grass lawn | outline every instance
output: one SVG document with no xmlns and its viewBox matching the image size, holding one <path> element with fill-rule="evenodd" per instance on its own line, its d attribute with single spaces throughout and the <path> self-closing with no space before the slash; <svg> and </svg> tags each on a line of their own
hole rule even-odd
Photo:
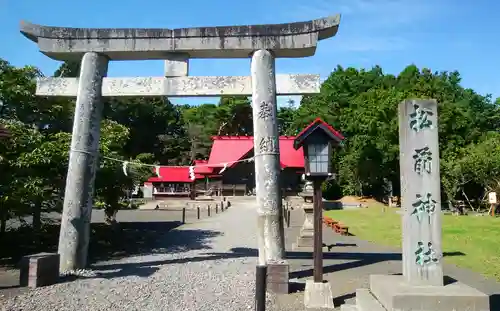
<svg viewBox="0 0 500 311">
<path fill-rule="evenodd" d="M 443 252 L 463 252 L 464 256 L 453 256 L 445 257 L 445 262 L 454 264 L 458 266 L 467 268 L 500 281 L 500 217 L 494 218 L 486 216 L 461 216 L 443 215 Z M 364 240 L 401 248 L 401 216 L 395 212 L 400 209 L 386 208 L 385 213 L 381 204 L 372 204 L 369 208 L 326 211 L 324 214 L 349 226 L 349 232 Z"/>
</svg>

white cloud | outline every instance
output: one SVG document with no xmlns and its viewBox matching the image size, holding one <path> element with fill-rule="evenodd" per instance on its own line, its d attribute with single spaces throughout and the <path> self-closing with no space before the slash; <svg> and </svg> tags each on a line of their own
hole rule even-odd
<svg viewBox="0 0 500 311">
<path fill-rule="evenodd" d="M 360 23 L 374 27 L 384 27 L 395 28 L 401 26 L 401 24 L 408 24 L 429 19 L 444 12 L 443 5 L 431 0 L 311 0 L 304 4 L 290 5 L 291 7 L 286 10 L 286 15 L 297 20 L 308 20 L 338 14 L 350 19 L 354 18 Z"/>
<path fill-rule="evenodd" d="M 328 40 L 320 45 L 327 45 L 332 49 L 339 49 L 343 51 L 354 51 L 358 52 L 371 51 L 385 51 L 404 50 L 410 46 L 410 41 L 405 39 L 405 34 L 408 29 L 418 29 L 421 24 L 441 16 L 446 13 L 444 1 L 439 2 L 428 0 L 310 0 L 306 4 L 300 3 L 296 5 L 290 4 L 290 8 L 283 14 L 287 14 L 289 20 L 309 20 L 340 13 L 342 17 L 339 32 L 334 40 Z"/>
</svg>

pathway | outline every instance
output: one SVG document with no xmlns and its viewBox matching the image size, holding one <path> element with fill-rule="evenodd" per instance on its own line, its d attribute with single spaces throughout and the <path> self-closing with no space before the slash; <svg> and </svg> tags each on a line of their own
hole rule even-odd
<svg viewBox="0 0 500 311">
<path fill-rule="evenodd" d="M 184 225 L 161 236 L 158 241 L 163 248 L 157 246 L 155 253 L 129 257 L 120 260 L 101 262 L 91 268 L 97 273 L 96 277 L 84 278 L 30 291 L 25 294 L 6 301 L 1 310 L 169 310 L 218 310 L 252 310 L 254 303 L 254 275 L 256 260 L 256 209 L 251 202 L 247 203 L 235 203 L 226 211 L 192 224 Z"/>
<path fill-rule="evenodd" d="M 330 253 L 325 253 L 323 264 L 324 278 L 330 282 L 337 311 L 340 310 L 340 305 L 346 303 L 355 304 L 355 292 L 357 288 L 369 288 L 369 274 L 396 274 L 402 272 L 401 255 L 401 250 L 391 247 L 386 247 L 359 239 L 353 236 L 341 236 L 334 233 L 333 229 L 323 226 L 323 240 L 325 244 L 333 246 Z M 295 241 L 304 220 L 303 212 L 299 209 L 292 211 L 290 228 L 286 228 L 286 238 L 291 274 L 290 278 L 297 278 L 302 284 L 307 279 L 312 279 L 313 271 L 311 253 L 291 252 L 291 244 Z M 445 263 L 444 271 L 447 276 L 476 288 L 490 295 L 491 310 L 500 310 L 500 283 L 485 278 L 474 272 Z M 299 292 L 278 298 L 282 310 L 296 310 L 303 310 L 303 293 Z M 460 256 L 460 249 L 453 253 L 445 254 L 445 256 Z"/>
<path fill-rule="evenodd" d="M 159 232 L 157 242 L 149 253 L 142 253 L 119 260 L 100 262 L 92 267 L 97 276 L 29 291 L 24 295 L 7 300 L 2 306 L 2 310 L 127 310 L 192 310 L 223 311 L 253 310 L 254 300 L 254 276 L 257 259 L 256 240 L 256 211 L 254 202 L 236 202 L 228 210 L 197 222 L 179 227 L 169 232 Z M 331 253 L 325 254 L 324 265 L 325 279 L 330 280 L 336 305 L 353 302 L 356 288 L 368 287 L 367 281 L 370 274 L 388 274 L 401 272 L 400 251 L 394 248 L 384 247 L 352 237 L 344 237 L 334 234 L 330 228 L 324 228 L 324 242 L 332 246 Z M 300 291 L 287 295 L 268 297 L 267 311 L 287 311 L 304 310 L 303 294 L 300 290 L 304 281 L 312 276 L 312 253 L 291 251 L 291 245 L 295 240 L 303 221 L 302 211 L 296 209 L 292 214 L 291 227 L 286 229 L 286 237 L 291 277 L 299 282 L 293 286 Z M 445 265 L 446 274 L 493 296 L 491 310 L 500 310 L 499 303 L 500 284 L 483 278 L 476 273 L 449 265 Z"/>
</svg>

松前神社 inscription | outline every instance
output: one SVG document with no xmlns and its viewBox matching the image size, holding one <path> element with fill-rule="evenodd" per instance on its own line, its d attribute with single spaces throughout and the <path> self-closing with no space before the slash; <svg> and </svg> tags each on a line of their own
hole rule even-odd
<svg viewBox="0 0 500 311">
<path fill-rule="evenodd" d="M 425 197 L 424 199 L 420 194 L 416 194 L 416 198 L 417 200 L 412 204 L 413 210 L 411 214 L 412 215 L 416 215 L 418 221 L 420 222 L 422 218 L 422 214 L 423 215 L 427 214 L 429 218 L 429 224 L 431 215 L 435 212 L 436 206 L 436 201 L 432 199 L 432 195 L 428 192 Z"/>
<path fill-rule="evenodd" d="M 432 128 L 433 124 L 429 117 L 433 116 L 433 112 L 427 109 L 421 108 L 419 105 L 415 104 L 414 107 L 414 112 L 409 115 L 409 124 L 411 129 L 417 132 L 419 132 L 427 128 Z"/>
<path fill-rule="evenodd" d="M 426 147 L 419 149 L 415 149 L 415 152 L 413 156 L 414 162 L 414 171 L 419 175 L 423 173 L 423 172 L 432 173 L 432 153 L 429 148 L 430 147 Z"/>
<path fill-rule="evenodd" d="M 422 266 L 433 263 L 437 263 L 439 260 L 436 254 L 436 252 L 433 248 L 432 242 L 428 242 L 426 247 L 425 245 L 424 247 L 424 243 L 420 241 L 420 242 L 417 243 L 417 248 L 415 252 L 416 257 L 415 261 L 418 265 Z"/>
</svg>

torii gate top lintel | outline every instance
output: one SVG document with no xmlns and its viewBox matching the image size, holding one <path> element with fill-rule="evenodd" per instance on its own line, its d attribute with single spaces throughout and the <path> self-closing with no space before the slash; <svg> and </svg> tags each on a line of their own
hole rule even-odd
<svg viewBox="0 0 500 311">
<path fill-rule="evenodd" d="M 80 59 L 85 52 L 97 52 L 108 56 L 112 60 L 164 59 L 168 53 L 187 53 L 190 58 L 248 58 L 253 51 L 261 49 L 273 50 L 273 57 L 305 57 L 314 55 L 318 41 L 332 37 L 337 33 L 340 22 L 340 14 L 328 17 L 302 22 L 275 24 L 235 26 L 181 28 L 177 29 L 111 28 L 78 28 L 43 26 L 21 21 L 20 30 L 23 35 L 37 43 L 41 52 L 54 59 L 62 61 Z"/>
</svg>

